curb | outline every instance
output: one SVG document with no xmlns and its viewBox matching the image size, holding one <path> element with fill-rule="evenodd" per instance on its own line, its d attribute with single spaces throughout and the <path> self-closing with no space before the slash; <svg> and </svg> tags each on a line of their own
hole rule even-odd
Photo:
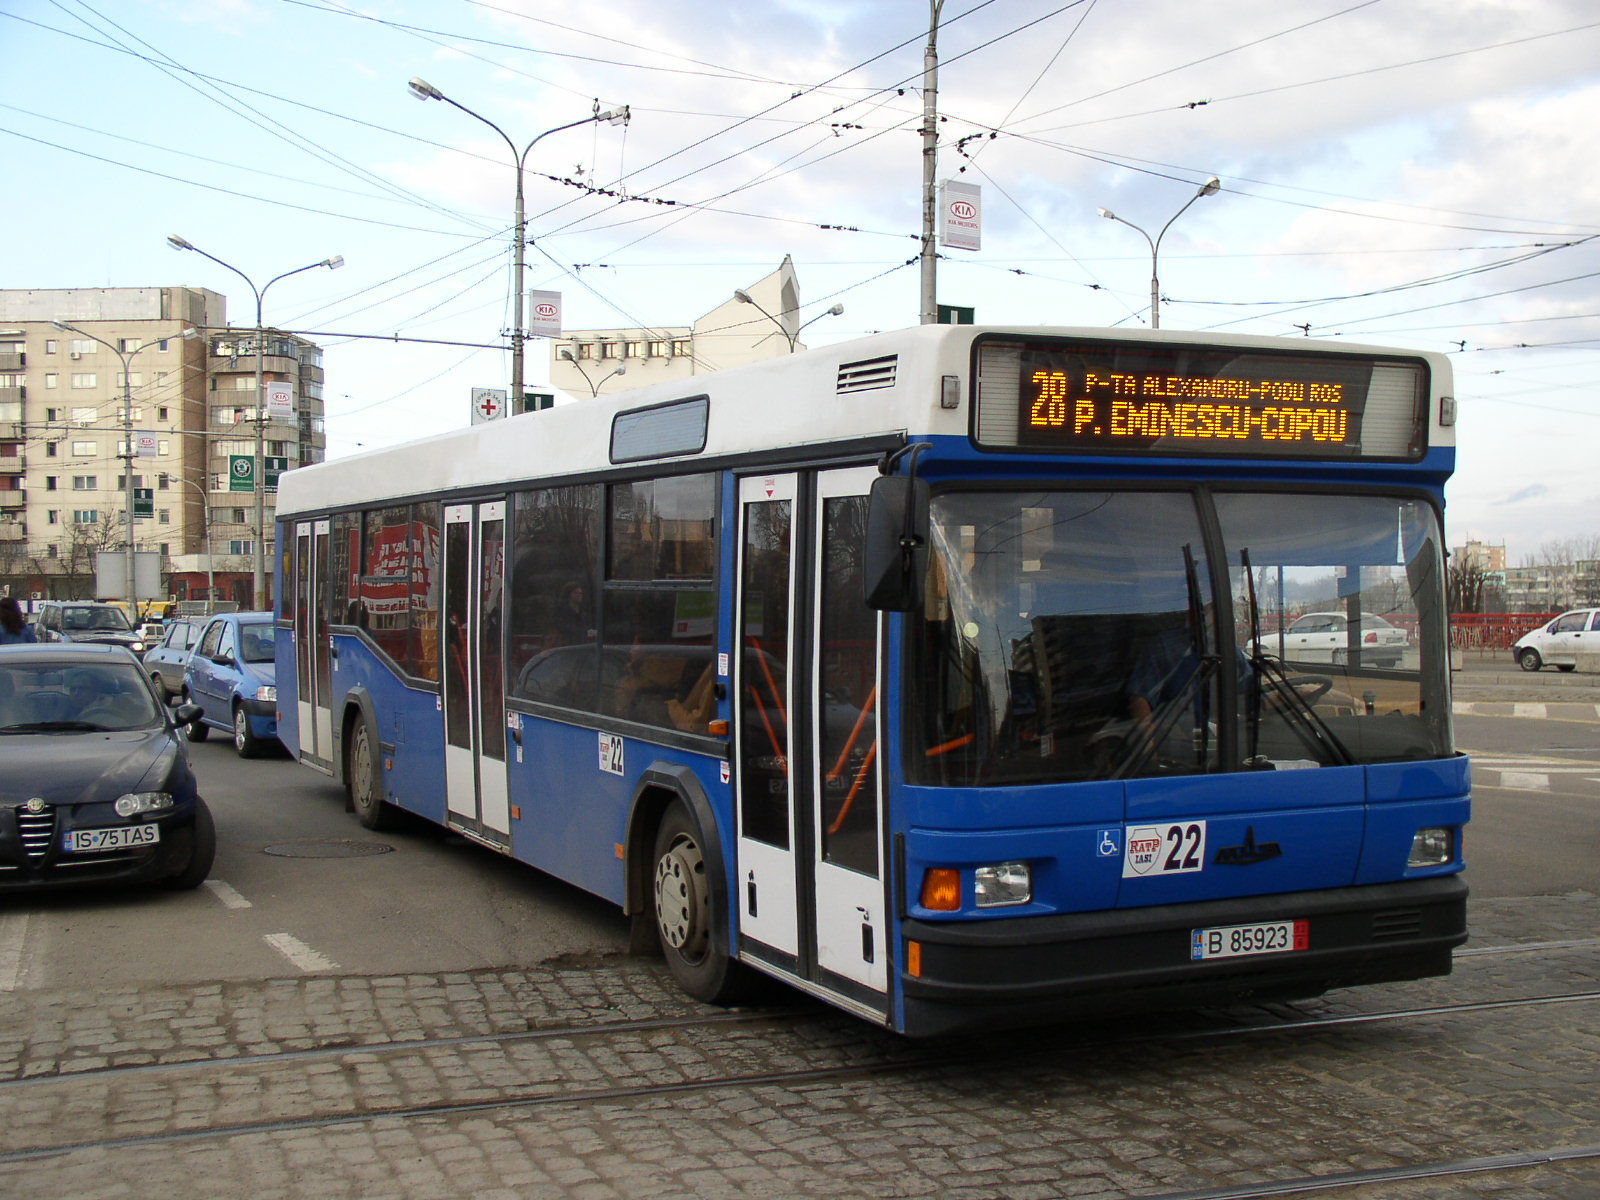
<svg viewBox="0 0 1600 1200">
<path fill-rule="evenodd" d="M 1567 702 L 1455 702 L 1452 709 L 1455 715 L 1510 717 L 1592 723 L 1600 723 L 1600 704 Z"/>
</svg>

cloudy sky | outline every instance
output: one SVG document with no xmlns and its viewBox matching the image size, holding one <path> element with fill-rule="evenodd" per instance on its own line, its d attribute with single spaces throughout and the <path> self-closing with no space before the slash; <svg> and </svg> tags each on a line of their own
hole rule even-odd
<svg viewBox="0 0 1600 1200">
<path fill-rule="evenodd" d="M 845 304 L 806 330 L 812 346 L 916 323 L 922 61 L 930 14 L 926 0 L 591 0 L 581 5 L 535 0 L 0 0 L 0 144 L 5 150 L 3 287 L 200 285 L 227 295 L 233 322 L 253 323 L 253 296 L 234 275 L 165 243 L 173 232 L 261 281 L 338 253 L 346 267 L 294 276 L 267 293 L 267 323 L 311 333 L 325 346 L 330 455 L 464 425 L 471 386 L 505 386 L 509 355 L 495 348 L 509 323 L 510 150 L 493 130 L 447 104 L 411 99 L 405 81 L 417 75 L 526 144 L 541 132 L 620 104 L 632 107 L 628 126 L 586 125 L 542 139 L 528 162 L 529 286 L 562 291 L 569 328 L 686 324 L 793 255 L 806 319 Z M 940 174 L 984 187 L 984 249 L 945 252 L 939 299 L 977 308 L 979 322 L 1138 327 L 1148 322 L 1148 247 L 1132 229 L 1096 217 L 1101 206 L 1155 233 L 1214 174 L 1224 190 L 1189 207 L 1160 246 L 1163 327 L 1336 338 L 1450 352 L 1462 409 L 1458 474 L 1448 493 L 1452 538 L 1505 542 L 1516 565 L 1553 540 L 1600 533 L 1600 5 L 1583 0 L 945 0 L 940 14 Z M 528 377 L 546 379 L 546 351 L 534 344 Z"/>
</svg>

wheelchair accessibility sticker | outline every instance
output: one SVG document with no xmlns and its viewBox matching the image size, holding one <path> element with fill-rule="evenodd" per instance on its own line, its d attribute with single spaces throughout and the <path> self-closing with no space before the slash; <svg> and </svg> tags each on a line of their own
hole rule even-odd
<svg viewBox="0 0 1600 1200">
<path fill-rule="evenodd" d="M 1097 832 L 1097 856 L 1102 859 L 1117 858 L 1122 854 L 1121 842 L 1121 831 L 1117 829 L 1104 829 Z"/>
</svg>

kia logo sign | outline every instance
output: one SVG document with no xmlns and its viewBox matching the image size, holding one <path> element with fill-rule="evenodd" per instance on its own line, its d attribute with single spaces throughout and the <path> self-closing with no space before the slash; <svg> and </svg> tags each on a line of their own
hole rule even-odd
<svg viewBox="0 0 1600 1200">
<path fill-rule="evenodd" d="M 557 306 L 551 303 L 545 302 L 536 305 L 534 311 L 537 316 L 545 318 L 552 318 L 558 315 L 559 310 Z"/>
<path fill-rule="evenodd" d="M 954 217 L 964 220 L 969 220 L 975 217 L 977 213 L 977 207 L 969 201 L 959 200 L 952 203 L 950 210 Z"/>
</svg>

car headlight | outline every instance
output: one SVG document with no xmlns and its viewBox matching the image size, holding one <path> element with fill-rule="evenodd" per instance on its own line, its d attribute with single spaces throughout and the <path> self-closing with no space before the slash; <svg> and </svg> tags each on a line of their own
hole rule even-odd
<svg viewBox="0 0 1600 1200">
<path fill-rule="evenodd" d="M 255 699 L 259 701 L 268 702 L 276 702 L 276 690 L 275 686 L 260 686 L 255 693 Z"/>
<path fill-rule="evenodd" d="M 1031 870 L 1026 862 L 1009 862 L 978 867 L 974 872 L 975 902 L 979 908 L 1027 904 L 1031 899 Z"/>
<path fill-rule="evenodd" d="M 142 652 L 146 648 L 144 643 L 141 641 L 136 641 L 131 644 L 130 649 L 134 652 Z"/>
<path fill-rule="evenodd" d="M 162 792 L 140 792 L 124 794 L 115 801 L 114 807 L 117 814 L 124 817 L 130 817 L 137 814 L 156 811 L 172 807 L 175 802 L 171 794 Z"/>
<path fill-rule="evenodd" d="M 1431 827 L 1419 830 L 1414 837 L 1407 863 L 1408 869 L 1446 865 L 1455 859 L 1455 827 Z"/>
</svg>

